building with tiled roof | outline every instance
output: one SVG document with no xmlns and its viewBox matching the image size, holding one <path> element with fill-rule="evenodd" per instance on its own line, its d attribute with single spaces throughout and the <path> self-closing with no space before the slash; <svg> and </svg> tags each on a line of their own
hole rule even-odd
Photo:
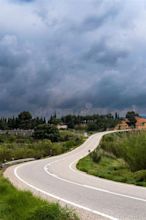
<svg viewBox="0 0 146 220">
<path fill-rule="evenodd" d="M 136 128 L 139 129 L 146 129 L 146 119 L 141 117 L 136 117 Z"/>
<path fill-rule="evenodd" d="M 138 117 L 136 117 L 136 121 L 135 128 L 138 129 L 146 129 L 146 118 Z M 120 130 L 130 129 L 130 126 L 128 124 L 128 120 L 127 119 L 123 119 L 115 128 L 115 129 Z"/>
</svg>

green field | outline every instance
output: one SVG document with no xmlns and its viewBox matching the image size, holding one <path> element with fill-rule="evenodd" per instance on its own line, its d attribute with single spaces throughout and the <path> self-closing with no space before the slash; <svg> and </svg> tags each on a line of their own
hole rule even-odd
<svg viewBox="0 0 146 220">
<path fill-rule="evenodd" d="M 99 147 L 92 153 L 88 156 L 80 160 L 78 164 L 77 163 L 77 168 L 89 174 L 116 181 L 128 183 L 142 186 L 146 186 L 146 131 L 134 131 L 132 132 L 127 132 L 111 134 L 104 136 L 101 142 Z"/>
<path fill-rule="evenodd" d="M 3 178 L 1 172 L 0 175 L 0 220 L 78 220 L 78 218 L 74 213 L 73 211 L 67 208 L 61 208 L 59 204 L 53 203 L 49 203 L 38 198 L 33 196 L 30 192 L 20 191 L 15 188 L 4 178 Z"/>
</svg>

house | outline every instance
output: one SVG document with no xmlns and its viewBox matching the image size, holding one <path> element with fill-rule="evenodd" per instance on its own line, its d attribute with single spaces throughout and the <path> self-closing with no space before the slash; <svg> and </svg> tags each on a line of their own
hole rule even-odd
<svg viewBox="0 0 146 220">
<path fill-rule="evenodd" d="M 136 128 L 139 129 L 146 129 L 146 119 L 141 117 L 136 117 Z"/>
<path fill-rule="evenodd" d="M 65 124 L 58 124 L 57 127 L 59 130 L 67 130 L 68 128 L 69 127 Z"/>
<path fill-rule="evenodd" d="M 136 117 L 136 121 L 135 128 L 138 129 L 146 129 L 146 119 L 141 117 Z M 115 130 L 123 130 L 130 129 L 130 126 L 128 124 L 128 120 L 127 119 L 123 119 L 115 128 Z"/>
</svg>

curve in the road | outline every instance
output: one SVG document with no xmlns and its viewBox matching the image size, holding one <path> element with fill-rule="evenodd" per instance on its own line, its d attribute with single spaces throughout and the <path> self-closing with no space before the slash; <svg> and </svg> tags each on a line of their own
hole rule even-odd
<svg viewBox="0 0 146 220">
<path fill-rule="evenodd" d="M 93 187 L 89 185 L 82 184 L 68 180 L 69 179 L 65 179 L 60 177 L 55 174 L 51 173 L 48 168 L 48 166 L 55 164 L 56 162 L 60 162 L 65 159 L 60 159 L 62 160 L 57 160 L 47 164 L 44 167 L 44 171 L 51 176 L 53 176 L 53 177 L 62 181 L 76 185 L 83 187 L 88 188 L 99 191 L 115 195 L 123 197 L 132 199 L 140 201 L 146 202 L 146 199 L 138 198 L 139 197 L 134 197 L 123 194 L 112 192 L 114 191 L 105 190 L 101 188 Z M 70 163 L 68 168 L 72 170 L 73 172 L 77 172 L 77 170 L 76 169 L 72 167 L 72 165 L 77 163 L 77 161 L 72 161 L 74 162 Z M 81 175 L 86 175 L 84 176 L 88 175 L 81 172 Z"/>
<path fill-rule="evenodd" d="M 87 141 L 78 148 L 66 154 L 59 156 L 19 165 L 12 167 L 7 170 L 5 174 L 12 180 L 14 177 L 18 180 L 25 185 L 38 192 L 50 197 L 50 196 L 58 200 L 76 207 L 98 215 L 104 218 L 115 220 L 116 219 L 126 219 L 124 220 L 137 219 L 142 220 L 146 219 L 146 211 L 145 207 L 146 197 L 146 188 L 125 184 L 115 182 L 88 175 L 76 170 L 76 164 L 79 159 L 85 156 L 91 151 L 95 149 L 99 143 L 103 135 L 104 135 L 110 132 L 102 132 L 91 136 Z"/>
</svg>

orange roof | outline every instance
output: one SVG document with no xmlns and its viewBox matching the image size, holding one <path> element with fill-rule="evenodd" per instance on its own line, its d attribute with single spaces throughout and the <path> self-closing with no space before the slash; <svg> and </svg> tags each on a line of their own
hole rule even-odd
<svg viewBox="0 0 146 220">
<path fill-rule="evenodd" d="M 137 122 L 135 123 L 138 124 L 146 123 L 146 119 L 145 118 L 137 117 L 136 118 Z"/>
</svg>

